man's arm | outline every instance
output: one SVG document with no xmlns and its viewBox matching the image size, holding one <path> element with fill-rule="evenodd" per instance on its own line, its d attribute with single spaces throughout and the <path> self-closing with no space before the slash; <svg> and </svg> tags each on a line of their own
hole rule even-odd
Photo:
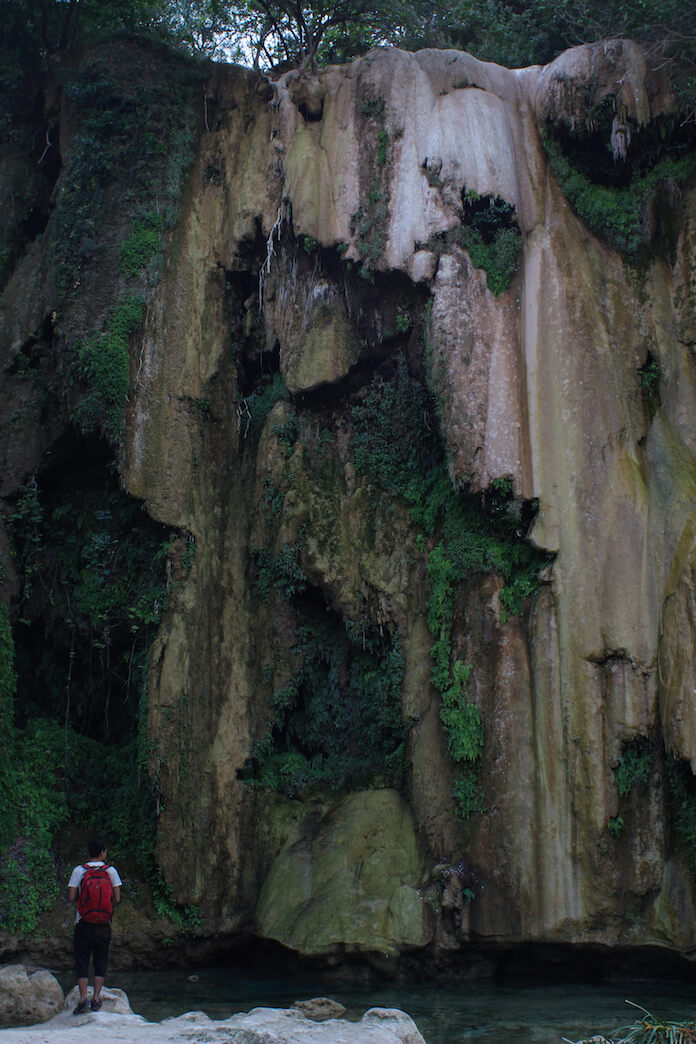
<svg viewBox="0 0 696 1044">
<path fill-rule="evenodd" d="M 113 896 L 114 904 L 118 904 L 120 901 L 120 886 L 113 886 Z"/>
<path fill-rule="evenodd" d="M 75 901 L 77 897 L 79 889 L 76 887 L 68 887 L 68 898 L 71 903 Z"/>
</svg>

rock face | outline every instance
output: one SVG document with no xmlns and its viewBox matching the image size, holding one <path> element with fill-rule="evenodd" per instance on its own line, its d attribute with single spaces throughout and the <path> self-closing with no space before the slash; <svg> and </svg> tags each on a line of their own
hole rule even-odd
<svg viewBox="0 0 696 1044">
<path fill-rule="evenodd" d="M 62 1010 L 64 1002 L 63 990 L 55 977 L 47 970 L 39 970 L 29 974 L 22 965 L 11 965 L 0 968 L 0 1026 L 32 1025 L 45 1022 L 55 1016 Z"/>
<path fill-rule="evenodd" d="M 250 72 L 221 66 L 207 85 L 208 110 L 181 216 L 158 285 L 149 288 L 143 330 L 132 338 L 131 387 L 119 460 L 121 481 L 152 517 L 196 541 L 192 568 L 179 581 L 149 658 L 148 730 L 160 803 L 158 858 L 177 901 L 200 905 L 208 933 L 256 933 L 305 954 L 449 952 L 478 941 L 690 946 L 696 917 L 687 833 L 671 815 L 674 771 L 690 790 L 696 751 L 693 651 L 696 478 L 695 192 L 692 173 L 642 201 L 641 246 L 611 245 L 608 227 L 592 229 L 553 155 L 554 141 L 573 159 L 584 149 L 627 164 L 671 119 L 675 100 L 634 44 L 615 42 L 574 49 L 544 68 L 511 71 L 456 52 L 378 50 L 346 67 L 279 77 L 268 101 Z M 458 707 L 475 708 L 483 727 L 483 751 L 473 756 L 480 795 L 463 820 L 453 797 L 461 766 L 440 717 L 458 663 L 471 668 Z M 1 336 L 11 359 L 52 310 L 51 290 L 35 281 L 39 242 L 8 283 Z M 537 557 L 534 581 L 510 602 L 520 556 L 484 542 L 484 528 Z M 479 513 L 469 529 L 436 495 L 434 477 L 445 461 L 451 493 Z M 640 743 L 646 744 L 644 786 L 619 781 Z M 25 473 L 36 465 L 50 437 L 32 432 Z M 445 648 L 446 683 L 433 684 L 435 649 Z M 404 731 L 386 717 L 394 691 Z M 437 571 L 444 549 L 453 563 L 447 582 Z M 29 304 L 16 288 L 33 278 L 36 291 Z M 504 243 L 514 261 L 502 278 Z"/>
</svg>

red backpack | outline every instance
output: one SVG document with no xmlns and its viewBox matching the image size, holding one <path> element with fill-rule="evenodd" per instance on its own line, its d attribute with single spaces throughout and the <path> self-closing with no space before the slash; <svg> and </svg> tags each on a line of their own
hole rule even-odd
<svg viewBox="0 0 696 1044">
<path fill-rule="evenodd" d="M 113 913 L 114 890 L 108 871 L 110 865 L 104 864 L 96 867 L 83 864 L 85 873 L 81 881 L 77 908 L 81 919 L 93 923 L 107 923 L 111 921 Z"/>
</svg>

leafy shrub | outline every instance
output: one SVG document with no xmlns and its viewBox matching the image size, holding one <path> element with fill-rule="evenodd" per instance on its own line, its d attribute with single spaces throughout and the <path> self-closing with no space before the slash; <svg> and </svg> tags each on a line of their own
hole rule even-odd
<svg viewBox="0 0 696 1044">
<path fill-rule="evenodd" d="M 306 578 L 298 561 L 302 545 L 301 540 L 292 545 L 284 544 L 279 553 L 274 555 L 266 548 L 258 548 L 251 550 L 255 565 L 255 573 L 254 584 L 256 592 L 267 602 L 270 597 L 271 590 L 277 590 L 286 601 L 305 590 Z"/>
<path fill-rule="evenodd" d="M 378 629 L 343 623 L 336 615 L 309 601 L 295 601 L 301 621 L 295 653 L 300 665 L 291 681 L 273 696 L 274 716 L 269 733 L 255 744 L 253 755 L 242 776 L 249 784 L 274 790 L 292 797 L 316 786 L 338 789 L 365 785 L 377 775 L 388 785 L 401 786 L 405 769 L 404 743 L 409 726 L 402 724 L 400 690 L 404 663 L 397 636 L 381 635 Z"/>
<path fill-rule="evenodd" d="M 641 736 L 623 744 L 621 756 L 615 770 L 616 782 L 620 797 L 626 797 L 635 786 L 646 790 L 649 786 L 650 778 L 656 767 L 656 755 L 654 747 L 647 737 Z"/>
</svg>

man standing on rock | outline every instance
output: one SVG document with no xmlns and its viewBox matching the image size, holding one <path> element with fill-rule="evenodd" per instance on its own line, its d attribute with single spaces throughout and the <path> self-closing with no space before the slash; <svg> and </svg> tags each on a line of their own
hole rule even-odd
<svg viewBox="0 0 696 1044">
<path fill-rule="evenodd" d="M 103 837 L 97 836 L 88 839 L 88 862 L 73 868 L 68 887 L 69 902 L 77 901 L 76 919 L 74 933 L 74 950 L 80 999 L 72 1014 L 79 1015 L 89 1010 L 98 1011 L 101 1006 L 101 994 L 107 967 L 108 952 L 111 936 L 111 921 L 114 905 L 120 901 L 120 889 L 122 882 L 116 868 L 106 863 L 106 843 Z M 91 1005 L 88 999 L 88 981 L 90 955 L 94 962 L 94 987 Z"/>
</svg>

